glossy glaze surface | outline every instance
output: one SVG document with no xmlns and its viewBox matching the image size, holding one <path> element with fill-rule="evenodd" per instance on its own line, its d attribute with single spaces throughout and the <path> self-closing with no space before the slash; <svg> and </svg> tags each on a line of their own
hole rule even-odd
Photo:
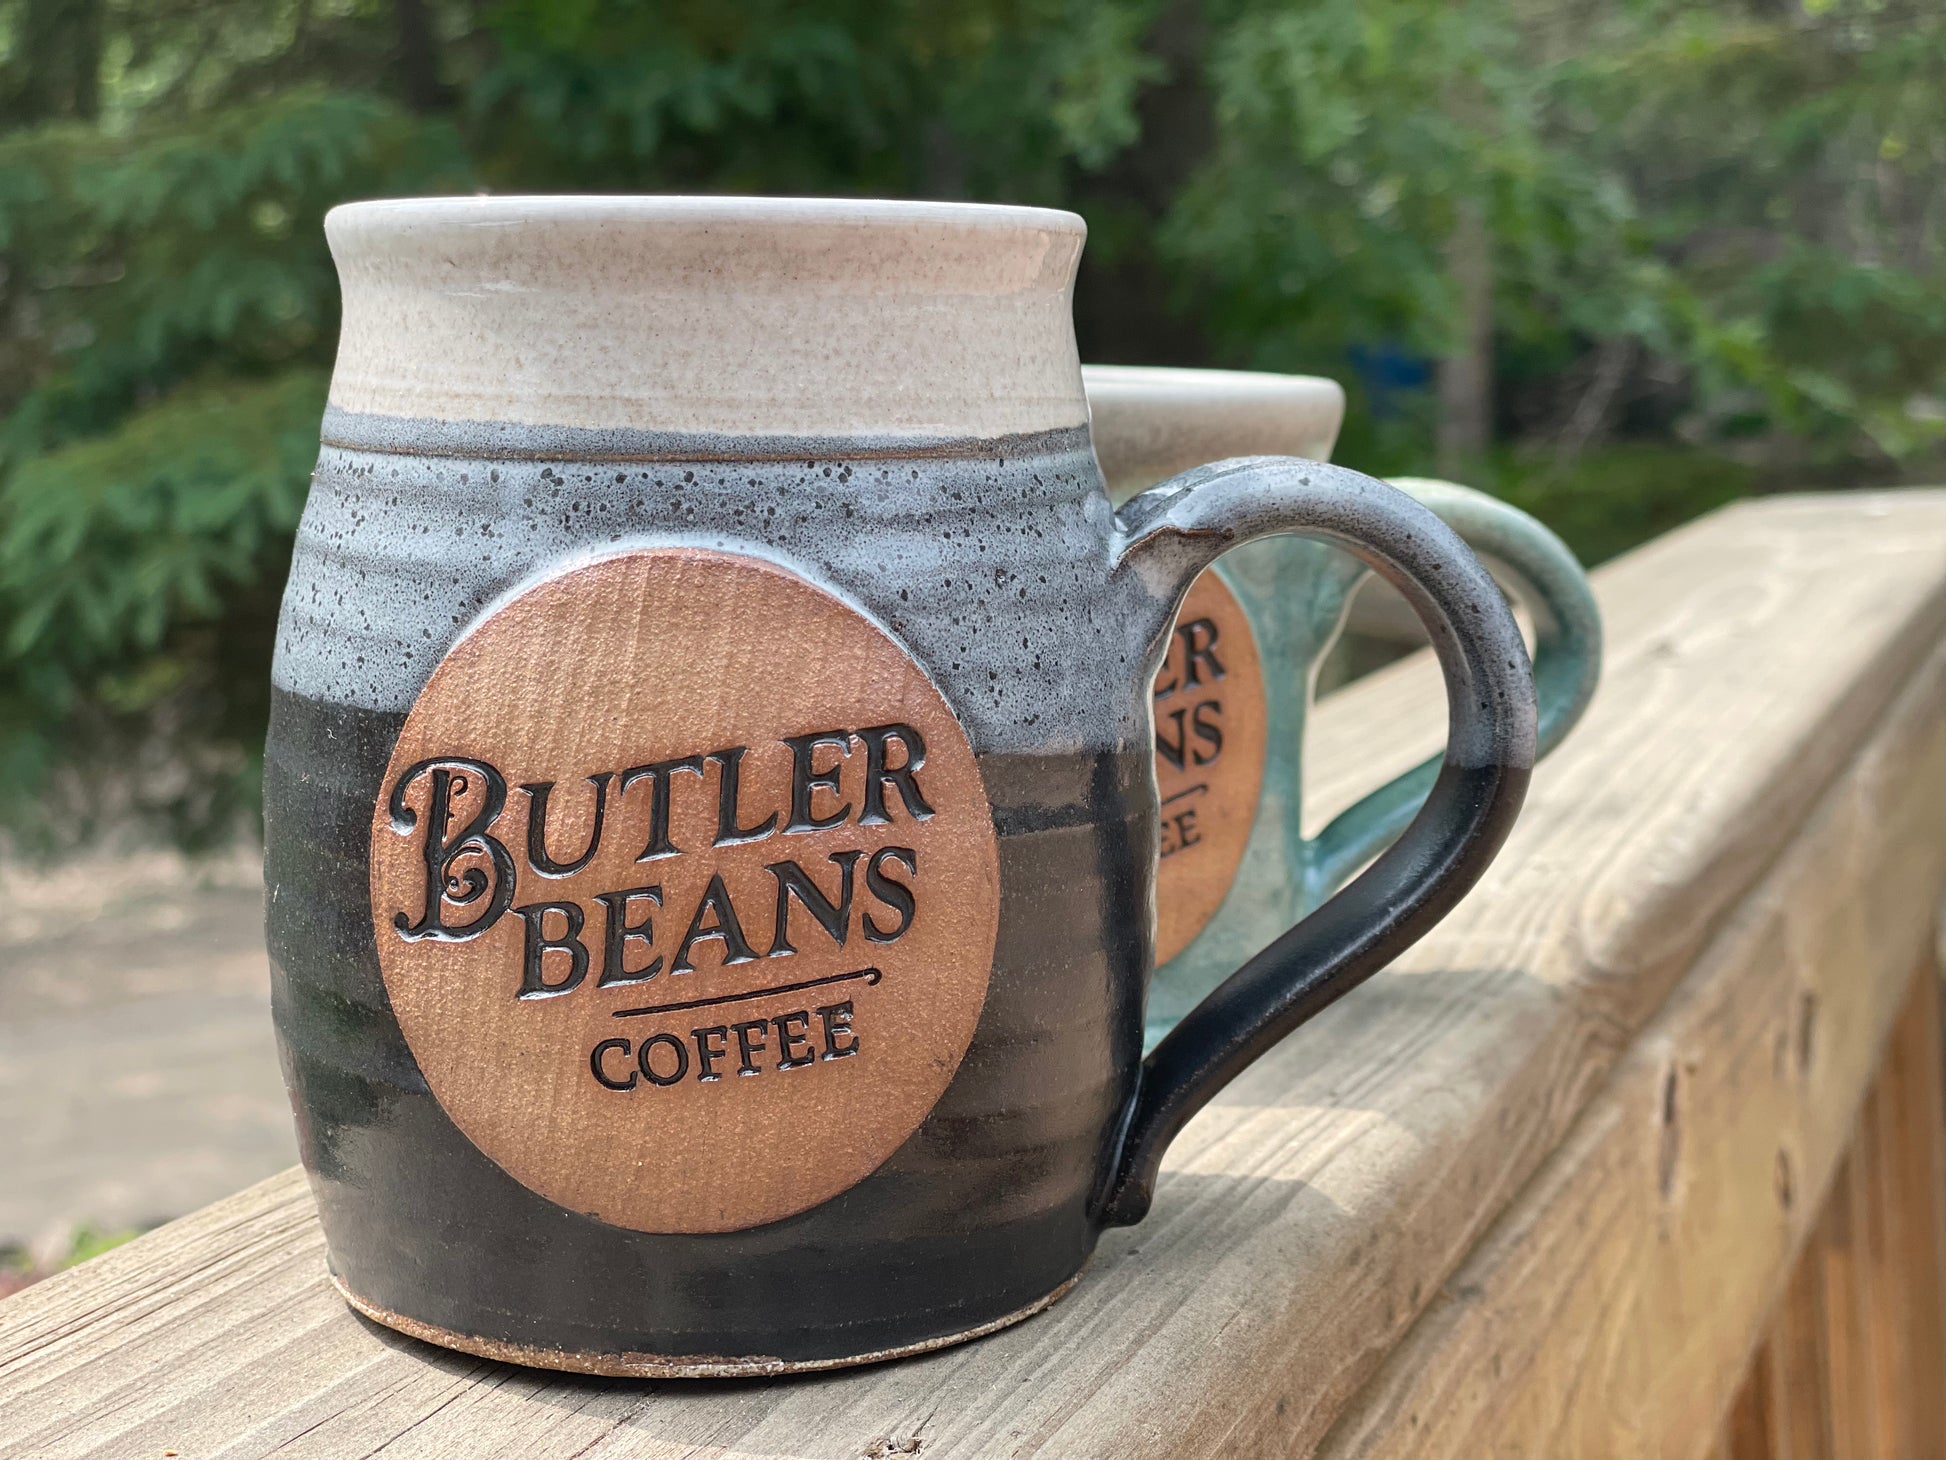
<svg viewBox="0 0 1946 1460">
<path fill-rule="evenodd" d="M 1138 623 L 1109 587 L 1108 512 L 1085 443 L 1065 436 L 961 455 L 725 463 L 719 441 L 706 459 L 603 463 L 391 455 L 351 449 L 344 419 L 334 417 L 300 538 L 280 644 L 267 771 L 271 941 L 278 1021 L 339 1277 L 364 1299 L 444 1328 L 535 1346 L 805 1358 L 868 1351 L 981 1324 L 1033 1301 L 1077 1271 L 1094 1239 L 1086 1211 L 1108 1134 L 1134 1086 L 1153 849 Z M 365 901 L 371 814 L 408 697 L 466 625 L 516 583 L 587 548 L 676 542 L 763 556 L 847 596 L 915 650 L 970 732 L 999 833 L 1002 909 L 987 1007 L 958 1077 L 917 1133 L 875 1175 L 813 1211 L 728 1238 L 627 1232 L 550 1204 L 512 1180 L 457 1132 L 415 1068 L 384 996 Z"/>
<path fill-rule="evenodd" d="M 1267 749 L 1246 840 L 1220 904 L 1201 887 L 1185 883 L 1202 919 L 1195 934 L 1157 969 L 1148 1005 L 1146 1039 L 1152 1045 L 1269 939 L 1317 906 L 1403 830 L 1435 782 L 1436 761 L 1381 786 L 1312 839 L 1304 831 L 1302 748 L 1315 670 L 1339 635 L 1353 597 L 1371 573 L 1358 559 L 1321 541 L 1285 536 L 1241 546 L 1210 570 L 1234 596 L 1249 624 L 1264 677 L 1254 693 L 1233 696 L 1243 706 L 1261 705 Z M 1165 475 L 1201 462 L 1259 451 L 1328 459 L 1342 415 L 1344 393 L 1329 380 L 1265 373 L 1092 365 L 1083 367 L 1096 445 L 1112 501 L 1124 501 Z M 1559 743 L 1588 705 L 1600 670 L 1601 621 L 1584 573 L 1564 544 L 1535 519 L 1481 493 L 1449 483 L 1412 477 L 1394 482 L 1452 525 L 1535 620 L 1541 755 Z M 1170 897 L 1170 877 L 1163 876 L 1158 896 Z"/>
<path fill-rule="evenodd" d="M 340 408 L 421 420 L 776 435 L 870 434 L 916 438 L 991 438 L 1085 424 L 1072 343 L 1069 293 L 1085 230 L 1078 216 L 1046 209 L 840 199 L 613 196 L 534 198 L 492 196 L 361 203 L 333 210 L 325 224 L 344 287 L 345 309 L 331 399 Z"/>
<path fill-rule="evenodd" d="M 867 1360 L 983 1331 L 1031 1312 L 1076 1276 L 1104 1225 L 1140 1219 L 1174 1130 L 1255 1055 L 1422 935 L 1491 859 L 1518 807 L 1533 753 L 1533 694 L 1516 628 L 1493 585 L 1435 517 L 1383 484 L 1317 463 L 1267 458 L 1191 473 L 1113 512 L 1092 454 L 1067 308 L 1080 222 L 1035 210 L 773 200 L 569 199 L 359 206 L 328 224 L 347 288 L 346 341 L 280 622 L 266 772 L 268 917 L 278 1029 L 337 1278 L 368 1314 L 469 1351 L 613 1372 L 748 1373 Z M 642 1231 L 566 1208 L 517 1181 L 460 1131 L 424 1078 L 392 1007 L 374 938 L 414 931 L 375 903 L 374 833 L 452 825 L 433 799 L 409 817 L 381 797 L 402 730 L 454 645 L 600 560 L 693 562 L 714 553 L 787 575 L 903 653 L 965 733 L 997 846 L 998 910 L 983 1004 L 963 1057 L 909 1138 L 853 1186 L 775 1221 L 635 1215 Z M 1397 584 L 1427 624 L 1447 675 L 1452 721 L 1447 767 L 1415 826 L 1342 899 L 1264 952 L 1145 1062 L 1140 1029 L 1151 958 L 1157 821 L 1150 687 L 1186 587 L 1221 552 L 1292 530 L 1342 544 Z M 424 881 L 465 904 L 472 892 L 429 852 Z M 523 730 L 502 743 L 530 762 L 550 751 Z M 506 991 L 546 996 L 544 963 Z M 626 318 L 632 293 L 672 305 Z M 483 1042 L 478 1059 L 532 1057 Z M 652 1143 L 611 1158 L 652 1164 Z M 559 688 L 532 714 L 561 715 Z"/>
</svg>

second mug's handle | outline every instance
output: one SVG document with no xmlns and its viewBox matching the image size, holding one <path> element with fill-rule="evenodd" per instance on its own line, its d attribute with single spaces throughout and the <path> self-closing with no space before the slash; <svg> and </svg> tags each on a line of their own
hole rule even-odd
<svg viewBox="0 0 1946 1460">
<path fill-rule="evenodd" d="M 1535 619 L 1535 650 L 1532 661 L 1538 708 L 1538 756 L 1545 758 L 1580 719 L 1594 693 L 1601 667 L 1602 623 L 1587 575 L 1566 544 L 1533 517 L 1484 493 L 1448 482 L 1422 478 L 1393 478 L 1390 483 L 1427 506 L 1460 535 Z M 1319 890 L 1338 886 L 1401 832 L 1436 779 L 1440 758 L 1436 756 L 1371 792 L 1332 819 L 1306 846 L 1308 883 Z"/>
<path fill-rule="evenodd" d="M 1144 1058 L 1102 1188 L 1097 1214 L 1109 1226 L 1137 1222 L 1147 1213 L 1163 1152 L 1191 1115 L 1267 1048 L 1378 970 L 1426 933 L 1476 881 L 1501 846 L 1522 801 L 1536 753 L 1535 689 L 1520 632 L 1497 586 L 1455 533 L 1407 494 L 1345 468 L 1293 458 L 1244 458 L 1201 467 L 1136 496 L 1118 512 L 1116 574 L 1131 579 L 1158 612 L 1149 658 L 1158 660 L 1175 613 L 1194 578 L 1222 552 L 1256 538 L 1295 532 L 1347 549 L 1398 589 L 1426 626 L 1445 677 L 1449 711 L 1448 745 L 1424 803 L 1401 836 L 1352 883 L 1286 932 L 1209 994 Z"/>
</svg>

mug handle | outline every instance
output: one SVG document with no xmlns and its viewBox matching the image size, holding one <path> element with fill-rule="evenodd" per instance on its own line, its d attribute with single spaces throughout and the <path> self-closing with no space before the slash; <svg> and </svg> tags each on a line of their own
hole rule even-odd
<svg viewBox="0 0 1946 1460">
<path fill-rule="evenodd" d="M 1449 711 L 1448 743 L 1428 796 L 1401 836 L 1344 890 L 1297 923 L 1204 998 L 1143 1060 L 1095 1210 L 1104 1225 L 1132 1225 L 1148 1212 L 1163 1152 L 1190 1117 L 1221 1088 L 1280 1039 L 1391 961 L 1439 921 L 1479 877 L 1503 843 L 1521 804 L 1535 758 L 1535 687 L 1520 632 L 1498 587 L 1451 528 L 1405 493 L 1349 469 L 1295 458 L 1258 457 L 1219 462 L 1181 475 L 1132 498 L 1117 514 L 1114 575 L 1145 599 L 1155 626 L 1147 643 L 1144 684 L 1160 662 L 1176 612 L 1193 579 L 1224 551 L 1264 536 L 1296 532 L 1346 549 L 1400 590 L 1426 626 L 1445 677 Z"/>
<path fill-rule="evenodd" d="M 1487 494 L 1449 482 L 1424 478 L 1393 478 L 1390 483 L 1427 506 L 1452 527 L 1535 619 L 1535 650 L 1532 661 L 1538 708 L 1537 757 L 1547 757 L 1579 720 L 1595 692 L 1601 665 L 1603 626 L 1587 575 L 1565 542 L 1533 517 Z M 1436 755 L 1365 796 L 1335 817 L 1306 846 L 1309 885 L 1321 891 L 1334 889 L 1397 837 L 1434 783 L 1441 758 Z"/>
</svg>

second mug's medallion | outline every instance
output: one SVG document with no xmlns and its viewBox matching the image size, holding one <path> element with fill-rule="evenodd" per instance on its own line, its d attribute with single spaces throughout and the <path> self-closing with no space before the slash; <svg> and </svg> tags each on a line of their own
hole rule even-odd
<svg viewBox="0 0 1946 1460">
<path fill-rule="evenodd" d="M 391 759 L 372 823 L 371 896 L 381 971 L 403 1033 L 437 1100 L 471 1141 L 522 1184 L 562 1206 L 641 1232 L 720 1232 L 772 1222 L 824 1202 L 871 1174 L 912 1134 L 949 1084 L 972 1038 L 986 995 L 998 918 L 997 850 L 990 808 L 966 734 L 925 672 L 884 631 L 829 593 L 763 560 L 703 550 L 657 549 L 612 556 L 549 578 L 499 606 L 452 648 L 417 698 Z"/>
<path fill-rule="evenodd" d="M 1153 687 L 1156 730 L 1156 765 L 1162 821 L 1157 889 L 1157 965 L 1163 964 L 1186 948 L 1219 908 L 1241 863 L 1255 817 L 1264 772 L 1267 713 L 1256 641 L 1240 602 L 1215 571 L 1205 571 L 1192 586 L 1179 613 L 1166 658 Z"/>
</svg>

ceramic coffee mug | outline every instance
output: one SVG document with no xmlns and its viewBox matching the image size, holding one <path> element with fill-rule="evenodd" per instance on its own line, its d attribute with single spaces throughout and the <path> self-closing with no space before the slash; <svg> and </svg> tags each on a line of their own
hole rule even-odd
<svg viewBox="0 0 1946 1460">
<path fill-rule="evenodd" d="M 1157 969 L 1148 1005 L 1147 1038 L 1153 1044 L 1254 950 L 1319 903 L 1400 832 L 1434 781 L 1433 761 L 1373 791 L 1308 839 L 1302 827 L 1302 746 L 1315 668 L 1337 636 L 1368 568 L 1322 541 L 1281 537 L 1241 547 L 1199 578 L 1186 599 L 1157 687 L 1157 768 L 1163 816 L 1158 879 Z M 1329 379 L 1264 373 L 1121 366 L 1084 366 L 1094 442 L 1111 500 L 1117 502 L 1205 461 L 1255 454 L 1328 459 L 1343 417 L 1344 391 Z M 1480 492 L 1436 480 L 1394 480 L 1454 528 L 1534 619 L 1540 755 L 1556 746 L 1585 710 L 1600 674 L 1601 619 L 1585 574 L 1566 545 L 1534 518 Z"/>
<path fill-rule="evenodd" d="M 355 204 L 326 220 L 345 296 L 340 353 L 279 627 L 266 772 L 268 917 L 276 1022 L 337 1285 L 361 1312 L 412 1335 L 477 1354 L 559 1368 L 634 1375 L 763 1374 L 888 1358 L 983 1333 L 1039 1310 L 1074 1282 L 1102 1230 L 1145 1213 L 1162 1152 L 1189 1115 L 1266 1047 L 1420 937 L 1478 877 L 1515 816 L 1534 758 L 1534 690 L 1517 627 L 1490 578 L 1434 514 L 1384 484 L 1316 462 L 1264 459 L 1206 467 L 1111 509 L 1092 452 L 1068 301 L 1084 228 L 1073 215 L 1031 209 L 851 201 L 647 198 L 469 199 Z M 1228 547 L 1284 531 L 1338 541 L 1401 587 L 1432 633 L 1451 692 L 1449 752 L 1420 816 L 1354 884 L 1246 964 L 1145 1060 L 1141 1040 L 1158 830 L 1150 688 L 1187 586 Z"/>
</svg>

